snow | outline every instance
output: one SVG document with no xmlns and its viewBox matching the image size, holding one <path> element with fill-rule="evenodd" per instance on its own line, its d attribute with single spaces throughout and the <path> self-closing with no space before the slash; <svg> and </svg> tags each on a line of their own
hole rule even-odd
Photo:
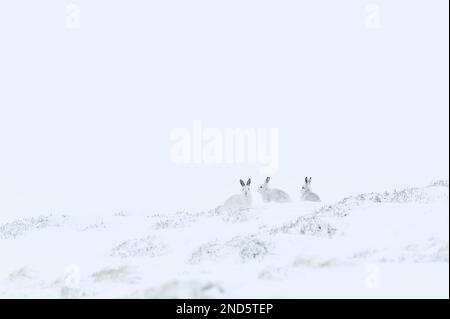
<svg viewBox="0 0 450 319">
<path fill-rule="evenodd" d="M 258 194 L 254 194 L 255 203 L 251 209 L 234 212 L 214 209 L 197 212 L 182 211 L 168 214 L 128 214 L 124 212 L 108 215 L 51 215 L 13 220 L 0 224 L 0 298 L 269 298 L 449 298 L 449 194 L 447 181 L 439 181 L 426 186 L 380 193 L 370 193 L 351 196 L 334 203 L 302 202 L 294 198 L 292 203 L 257 203 Z"/>
</svg>

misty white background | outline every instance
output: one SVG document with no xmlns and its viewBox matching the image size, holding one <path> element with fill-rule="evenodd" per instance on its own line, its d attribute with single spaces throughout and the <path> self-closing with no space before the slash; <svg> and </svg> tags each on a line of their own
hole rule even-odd
<svg viewBox="0 0 450 319">
<path fill-rule="evenodd" d="M 238 178 L 252 177 L 256 186 L 262 183 L 258 165 L 175 165 L 170 162 L 170 131 L 177 127 L 191 127 L 194 119 L 209 127 L 277 127 L 280 131 L 280 171 L 272 177 L 273 186 L 284 188 L 297 201 L 304 176 L 313 176 L 313 188 L 326 202 L 357 193 L 428 184 L 433 179 L 448 178 L 449 151 L 448 144 L 448 69 L 448 1 L 245 1 L 99 1 L 16 0 L 0 2 L 0 219 L 51 213 L 83 214 L 127 212 L 138 213 L 213 208 L 240 189 Z M 66 6 L 70 3 L 78 4 L 81 11 L 81 29 L 66 29 Z M 375 3 L 380 7 L 381 29 L 366 28 L 366 4 Z"/>
</svg>

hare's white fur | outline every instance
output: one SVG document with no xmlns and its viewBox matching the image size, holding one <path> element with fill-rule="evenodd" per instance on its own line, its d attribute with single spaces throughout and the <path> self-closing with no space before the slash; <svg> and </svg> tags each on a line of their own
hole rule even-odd
<svg viewBox="0 0 450 319">
<path fill-rule="evenodd" d="M 302 200 L 307 201 L 314 201 L 319 202 L 320 200 L 319 196 L 311 191 L 311 177 L 308 179 L 306 176 L 305 178 L 305 182 L 304 186 L 301 189 L 301 196 Z"/>
<path fill-rule="evenodd" d="M 236 211 L 248 209 L 251 207 L 252 203 L 252 195 L 250 190 L 251 180 L 249 178 L 246 184 L 241 180 L 240 181 L 242 188 L 241 194 L 237 194 L 233 195 L 225 201 L 225 203 L 220 207 L 222 211 L 223 210 L 234 212 Z"/>
<path fill-rule="evenodd" d="M 264 202 L 277 202 L 282 203 L 291 202 L 290 197 L 287 193 L 282 190 L 278 189 L 273 189 L 268 186 L 271 177 L 267 177 L 265 183 L 261 185 L 258 189 L 258 193 L 260 193 Z"/>
</svg>

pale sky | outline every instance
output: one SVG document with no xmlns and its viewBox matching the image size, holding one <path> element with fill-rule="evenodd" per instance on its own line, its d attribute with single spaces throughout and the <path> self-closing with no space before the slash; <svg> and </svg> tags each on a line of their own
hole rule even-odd
<svg viewBox="0 0 450 319">
<path fill-rule="evenodd" d="M 191 128 L 195 119 L 212 128 L 279 128 L 279 170 L 272 178 L 273 187 L 283 188 L 296 198 L 305 175 L 313 177 L 313 189 L 327 202 L 352 194 L 411 186 L 423 186 L 436 179 L 448 179 L 449 155 L 449 101 L 448 0 L 426 1 L 233 1 L 49 1 L 16 0 L 0 2 L 0 219 L 51 213 L 82 214 L 126 212 L 135 213 L 214 208 L 239 189 L 239 179 L 252 177 L 255 187 L 264 182 L 258 165 L 226 164 L 173 164 L 170 159 L 170 132 L 175 128 Z M 78 5 L 80 10 L 80 29 L 66 27 L 66 6 L 69 2 Z M 366 4 L 378 4 L 380 28 L 374 29 L 366 27 Z"/>
</svg>

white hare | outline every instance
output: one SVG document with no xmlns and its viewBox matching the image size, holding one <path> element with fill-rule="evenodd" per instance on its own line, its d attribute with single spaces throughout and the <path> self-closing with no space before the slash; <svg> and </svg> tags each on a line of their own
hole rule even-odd
<svg viewBox="0 0 450 319">
<path fill-rule="evenodd" d="M 258 189 L 258 193 L 260 193 L 264 202 L 276 202 L 283 203 L 290 202 L 290 198 L 288 194 L 285 192 L 279 189 L 273 189 L 268 186 L 271 177 L 267 177 L 264 184 L 261 185 Z"/>
<path fill-rule="evenodd" d="M 242 191 L 241 194 L 237 194 L 233 195 L 225 201 L 224 205 L 221 208 L 232 212 L 247 209 L 251 207 L 252 203 L 252 197 L 250 189 L 251 181 L 250 177 L 247 182 L 246 184 L 243 180 L 239 180 L 242 187 Z"/>
<path fill-rule="evenodd" d="M 301 189 L 301 196 L 302 200 L 307 201 L 316 201 L 316 202 L 320 201 L 320 200 L 319 196 L 311 191 L 311 177 L 308 179 L 306 176 L 305 179 L 305 184 Z"/>
</svg>

